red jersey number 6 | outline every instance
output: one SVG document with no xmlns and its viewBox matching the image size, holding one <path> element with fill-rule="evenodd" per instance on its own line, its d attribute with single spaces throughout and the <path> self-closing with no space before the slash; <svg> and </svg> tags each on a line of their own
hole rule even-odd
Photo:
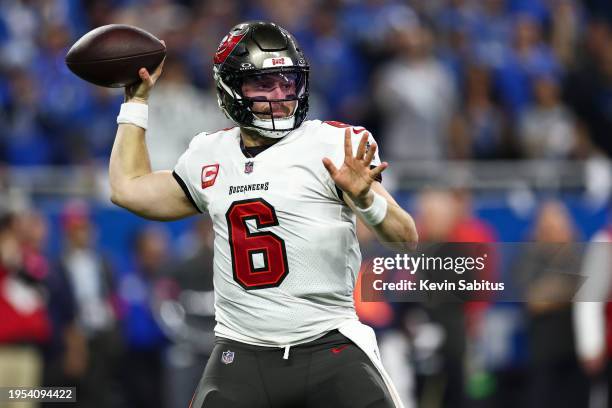
<svg viewBox="0 0 612 408">
<path fill-rule="evenodd" d="M 275 287 L 281 283 L 288 273 L 288 264 L 284 240 L 272 232 L 251 232 L 246 220 L 255 220 L 257 230 L 267 227 L 278 225 L 278 221 L 274 208 L 262 198 L 234 201 L 226 213 L 226 217 L 229 233 L 229 240 L 231 252 L 233 276 L 235 281 L 247 290 Z"/>
</svg>

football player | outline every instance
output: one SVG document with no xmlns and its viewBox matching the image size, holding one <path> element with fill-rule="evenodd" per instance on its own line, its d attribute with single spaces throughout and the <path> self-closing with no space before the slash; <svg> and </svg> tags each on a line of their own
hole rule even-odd
<svg viewBox="0 0 612 408">
<path fill-rule="evenodd" d="M 214 278 L 217 342 L 192 401 L 192 407 L 352 407 L 398 407 L 402 404 L 380 362 L 374 332 L 359 322 L 353 305 L 353 290 L 361 260 L 356 233 L 356 214 L 374 231 L 381 241 L 400 248 L 413 247 L 418 239 L 413 220 L 380 184 L 380 176 L 388 164 L 379 160 L 376 142 L 365 129 L 334 122 L 307 120 L 309 64 L 291 33 L 272 23 L 251 22 L 236 25 L 221 43 L 215 55 L 213 72 L 220 107 L 237 127 L 197 134 L 172 171 L 151 172 L 145 140 L 148 95 L 161 74 L 163 64 L 152 73 L 140 69 L 141 83 L 126 89 L 126 100 L 117 119 L 119 125 L 109 167 L 113 202 L 145 218 L 170 221 L 208 211 L 214 223 Z"/>
</svg>

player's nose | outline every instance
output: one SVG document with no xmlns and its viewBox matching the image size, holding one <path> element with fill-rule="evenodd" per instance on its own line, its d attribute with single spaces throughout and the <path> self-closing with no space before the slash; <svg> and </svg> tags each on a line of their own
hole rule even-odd
<svg viewBox="0 0 612 408">
<path fill-rule="evenodd" d="M 283 99 L 285 98 L 285 94 L 281 86 L 277 85 L 271 92 L 269 96 L 270 96 L 270 99 Z"/>
</svg>

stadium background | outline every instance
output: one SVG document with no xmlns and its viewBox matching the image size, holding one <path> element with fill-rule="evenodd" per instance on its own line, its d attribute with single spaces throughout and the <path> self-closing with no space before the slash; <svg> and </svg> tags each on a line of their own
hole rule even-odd
<svg viewBox="0 0 612 408">
<path fill-rule="evenodd" d="M 212 339 L 210 223 L 204 218 L 168 223 L 149 223 L 109 204 L 106 168 L 116 128 L 115 119 L 123 93 L 91 86 L 70 74 L 63 61 L 68 47 L 87 30 L 109 23 L 129 23 L 145 28 L 166 41 L 169 52 L 163 76 L 153 92 L 148 139 L 154 168 L 170 168 L 196 132 L 223 128 L 227 123 L 216 106 L 211 73 L 212 53 L 232 25 L 247 19 L 273 20 L 296 35 L 311 63 L 311 117 L 366 126 L 380 143 L 381 156 L 392 164 L 383 181 L 405 208 L 415 215 L 423 238 L 441 241 L 586 241 L 607 225 L 611 181 L 608 158 L 612 150 L 612 3 L 605 0 L 333 0 L 184 1 L 4 0 L 0 2 L 0 200 L 2 209 L 0 282 L 6 287 L 0 294 L 0 385 L 77 384 L 80 407 L 186 406 L 205 362 Z M 589 406 L 584 397 L 591 385 L 592 406 L 600 406 L 605 380 L 576 360 L 569 304 L 543 310 L 527 303 L 454 305 L 433 311 L 411 304 L 360 304 L 361 317 L 380 331 L 383 351 L 409 407 Z M 372 237 L 360 231 L 363 248 L 370 246 Z"/>
</svg>

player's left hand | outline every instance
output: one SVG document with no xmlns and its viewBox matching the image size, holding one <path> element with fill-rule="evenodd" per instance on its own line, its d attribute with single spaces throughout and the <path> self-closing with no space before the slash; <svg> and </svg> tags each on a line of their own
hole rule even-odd
<svg viewBox="0 0 612 408">
<path fill-rule="evenodd" d="M 323 164 L 329 173 L 332 179 L 339 188 L 360 208 L 368 208 L 371 204 L 374 197 L 370 193 L 370 187 L 377 177 L 388 167 L 388 163 L 384 162 L 371 170 L 370 166 L 378 146 L 374 142 L 367 148 L 369 133 L 365 131 L 361 139 L 356 154 L 353 155 L 351 139 L 352 128 L 345 128 L 344 147 L 345 154 L 344 161 L 338 170 L 329 158 L 323 158 Z"/>
</svg>

